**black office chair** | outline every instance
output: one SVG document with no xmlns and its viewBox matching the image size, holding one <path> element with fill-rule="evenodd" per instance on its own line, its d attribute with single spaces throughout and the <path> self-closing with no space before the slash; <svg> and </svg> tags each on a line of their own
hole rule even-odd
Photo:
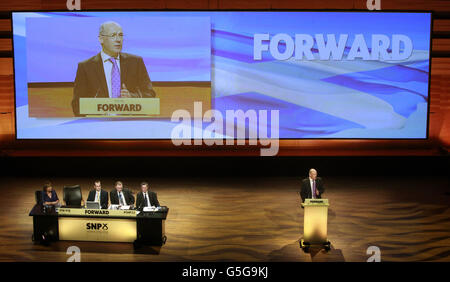
<svg viewBox="0 0 450 282">
<path fill-rule="evenodd" d="M 43 203 L 42 192 L 41 190 L 37 190 L 36 192 L 35 190 L 35 200 L 37 205 L 42 205 Z"/>
<path fill-rule="evenodd" d="M 81 207 L 82 197 L 81 189 L 80 185 L 75 185 L 73 186 L 64 186 L 63 189 L 63 198 L 67 207 Z"/>
</svg>

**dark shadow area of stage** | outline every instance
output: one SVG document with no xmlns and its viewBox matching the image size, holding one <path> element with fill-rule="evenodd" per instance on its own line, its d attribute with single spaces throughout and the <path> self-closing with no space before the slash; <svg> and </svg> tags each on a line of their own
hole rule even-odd
<svg viewBox="0 0 450 282">
<path fill-rule="evenodd" d="M 268 254 L 268 261 L 277 262 L 297 261 L 299 256 L 304 258 L 304 261 L 321 262 L 345 262 L 345 258 L 341 249 L 336 249 L 332 243 L 331 245 L 331 249 L 327 251 L 323 248 L 312 247 L 307 251 L 302 250 L 300 246 L 300 240 L 288 244 L 277 250 L 275 250 Z"/>
<path fill-rule="evenodd" d="M 311 256 L 311 261 L 316 262 L 345 262 L 345 259 L 343 253 L 341 249 L 336 249 L 334 245 L 332 244 L 331 243 L 331 248 L 330 250 L 326 250 L 323 248 L 313 247 L 305 253 L 307 253 Z"/>
<path fill-rule="evenodd" d="M 324 176 L 388 176 L 426 175 L 431 176 L 447 175 L 450 164 L 450 159 L 448 155 L 438 156 L 376 156 L 364 157 L 360 156 L 318 157 L 4 157 L 0 157 L 1 170 L 0 175 L 7 176 L 34 176 L 51 178 L 56 176 L 79 177 L 90 177 L 111 176 L 119 178 L 124 177 L 161 177 L 165 176 L 176 177 L 187 176 L 191 177 L 218 176 L 230 177 L 275 176 L 295 176 L 306 177 L 309 168 L 315 168 Z"/>
<path fill-rule="evenodd" d="M 34 242 L 34 246 L 42 245 L 46 248 L 39 248 L 33 247 L 28 250 L 30 252 L 46 252 L 50 251 L 57 252 L 65 252 L 71 246 L 75 246 L 79 247 L 82 251 L 82 253 L 88 253 L 92 254 L 99 253 L 106 255 L 115 254 L 119 255 L 120 254 L 129 255 L 136 254 L 155 255 L 159 255 L 161 250 L 162 246 L 143 245 L 138 248 L 134 249 L 133 244 L 131 243 L 105 242 L 98 242 L 68 241 L 60 241 L 56 242 L 51 242 L 44 245 L 38 242 Z"/>
</svg>

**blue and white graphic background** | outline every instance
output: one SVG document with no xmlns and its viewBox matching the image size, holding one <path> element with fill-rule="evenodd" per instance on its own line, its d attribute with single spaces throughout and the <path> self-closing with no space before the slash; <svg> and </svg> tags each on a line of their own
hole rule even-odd
<svg viewBox="0 0 450 282">
<path fill-rule="evenodd" d="M 99 22 L 123 17 L 124 21 L 141 17 L 204 17 L 210 19 L 211 37 L 211 75 L 213 107 L 225 114 L 225 110 L 280 110 L 280 138 L 426 138 L 427 122 L 430 44 L 430 27 L 431 15 L 427 13 L 301 12 L 89 12 L 67 13 L 13 13 L 16 82 L 17 138 L 88 138 L 111 139 L 152 138 L 167 139 L 171 137 L 171 131 L 177 124 L 169 120 L 91 119 L 42 119 L 28 118 L 27 97 L 27 39 L 30 35 L 26 29 L 26 17 L 51 17 L 71 21 L 75 18 L 81 22 L 87 18 L 101 18 Z M 411 38 L 413 45 L 413 54 L 406 61 L 320 61 L 274 60 L 268 52 L 263 53 L 263 61 L 253 61 L 253 37 L 254 33 L 286 33 L 293 36 L 297 33 L 314 35 L 318 33 L 327 34 L 349 34 L 344 59 L 349 50 L 355 34 L 363 34 L 370 49 L 372 34 L 404 34 Z M 144 35 L 149 27 L 141 26 L 142 41 L 133 47 L 133 53 L 143 56 L 147 64 L 151 58 L 152 40 Z M 77 58 L 72 49 L 81 48 L 76 45 L 67 47 L 67 57 Z M 67 77 L 68 81 L 73 81 L 73 74 L 63 72 L 57 77 Z M 148 63 L 150 77 L 157 76 L 152 70 L 152 66 Z M 315 45 L 312 53 L 318 58 L 317 50 Z M 123 51 L 128 52 L 125 42 Z M 184 63 L 180 62 L 181 70 Z"/>
</svg>

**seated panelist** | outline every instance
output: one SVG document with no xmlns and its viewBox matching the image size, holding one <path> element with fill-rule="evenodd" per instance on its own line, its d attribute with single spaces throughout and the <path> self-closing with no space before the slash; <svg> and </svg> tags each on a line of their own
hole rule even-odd
<svg viewBox="0 0 450 282">
<path fill-rule="evenodd" d="M 108 207 L 108 192 L 102 189 L 101 186 L 101 182 L 100 180 L 96 180 L 95 182 L 94 180 L 94 189 L 90 191 L 88 197 L 87 201 L 90 201 L 99 202 L 102 209 L 107 209 Z"/>
<path fill-rule="evenodd" d="M 59 199 L 55 190 L 53 190 L 51 182 L 47 182 L 43 184 L 42 203 L 45 205 L 51 205 L 55 206 L 59 205 Z"/>
<path fill-rule="evenodd" d="M 110 193 L 110 200 L 112 205 L 116 205 L 125 206 L 129 205 L 130 206 L 134 204 L 135 200 L 130 190 L 123 188 L 123 183 L 120 181 L 116 181 L 115 185 L 115 189 L 113 189 Z"/>
<path fill-rule="evenodd" d="M 139 208 L 148 207 L 152 206 L 159 207 L 160 205 L 157 198 L 157 194 L 155 192 L 149 191 L 149 184 L 146 182 L 142 182 L 141 185 L 141 190 L 142 191 L 137 194 L 136 207 Z"/>
</svg>

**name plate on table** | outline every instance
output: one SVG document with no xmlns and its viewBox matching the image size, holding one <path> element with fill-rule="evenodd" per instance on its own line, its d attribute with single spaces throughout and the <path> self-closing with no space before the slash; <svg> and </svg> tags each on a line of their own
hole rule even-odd
<svg viewBox="0 0 450 282">
<path fill-rule="evenodd" d="M 136 217 L 136 211 L 134 210 L 110 210 L 94 209 L 90 209 L 68 208 L 60 208 L 58 212 L 59 215 L 82 216 L 89 216 L 96 217 L 94 216 L 103 217 L 109 217 L 107 216 L 116 217 Z"/>
<path fill-rule="evenodd" d="M 152 116 L 160 114 L 160 102 L 159 98 L 80 98 L 80 114 L 91 116 L 104 117 L 112 117 L 117 116 L 121 117 L 126 116 Z"/>
<path fill-rule="evenodd" d="M 316 205 L 319 206 L 329 206 L 329 204 L 328 199 L 305 199 L 305 201 L 303 205 L 307 205 L 312 206 Z"/>
</svg>

